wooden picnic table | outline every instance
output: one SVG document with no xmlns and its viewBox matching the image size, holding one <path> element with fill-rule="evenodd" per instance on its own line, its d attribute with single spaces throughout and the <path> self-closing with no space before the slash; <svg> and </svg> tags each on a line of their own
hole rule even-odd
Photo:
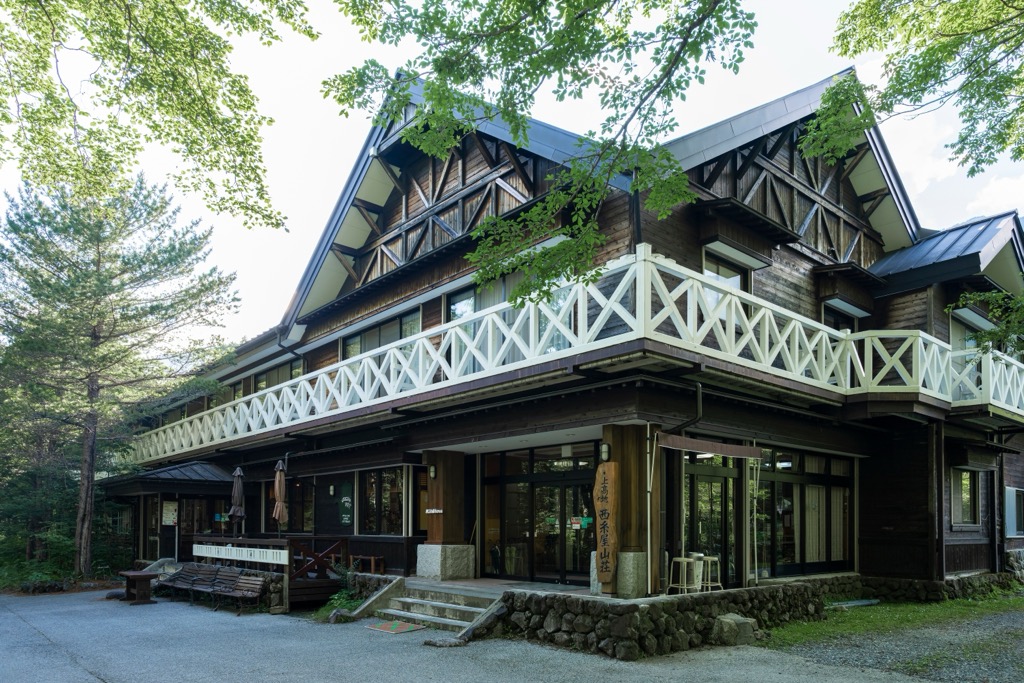
<svg viewBox="0 0 1024 683">
<path fill-rule="evenodd" d="M 159 576 L 158 572 L 138 571 L 125 570 L 118 573 L 126 579 L 126 585 L 125 596 L 122 600 L 128 601 L 129 605 L 152 604 L 157 602 L 151 598 L 151 581 Z"/>
</svg>

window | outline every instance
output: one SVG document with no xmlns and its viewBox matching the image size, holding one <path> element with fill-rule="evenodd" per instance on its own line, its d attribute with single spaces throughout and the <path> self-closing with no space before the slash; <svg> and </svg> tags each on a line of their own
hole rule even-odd
<svg viewBox="0 0 1024 683">
<path fill-rule="evenodd" d="M 951 473 L 951 511 L 953 524 L 974 525 L 979 524 L 978 507 L 978 473 L 974 471 L 954 469 Z"/>
<path fill-rule="evenodd" d="M 744 291 L 748 290 L 749 275 L 747 270 L 723 259 L 709 252 L 705 252 L 705 262 L 703 274 L 707 277 L 720 284 L 725 285 Z M 705 297 L 709 305 L 713 308 L 717 306 L 722 296 L 720 292 L 712 290 L 705 290 Z"/>
<path fill-rule="evenodd" d="M 314 485 L 312 479 L 293 478 L 287 480 L 285 501 L 288 513 L 288 519 L 283 528 L 279 529 L 277 522 L 272 516 L 276 501 L 273 495 L 274 488 L 272 481 L 265 484 L 266 499 L 265 504 L 265 528 L 267 532 L 288 532 L 309 533 L 313 532 L 314 504 Z"/>
<path fill-rule="evenodd" d="M 379 325 L 365 329 L 358 333 L 344 338 L 342 342 L 342 359 L 348 359 L 412 336 L 420 332 L 420 312 L 417 310 L 389 320 Z"/>
<path fill-rule="evenodd" d="M 361 534 L 372 535 L 401 535 L 403 531 L 402 519 L 403 505 L 403 470 L 399 467 L 360 472 L 360 508 L 359 517 Z"/>
<path fill-rule="evenodd" d="M 238 399 L 242 398 L 242 382 L 238 382 L 220 387 L 211 399 L 211 407 L 215 407 L 226 404 Z"/>
<path fill-rule="evenodd" d="M 1006 495 L 1005 518 L 1005 533 L 1006 537 L 1024 537 L 1024 490 L 1006 487 L 1005 491 Z"/>
<path fill-rule="evenodd" d="M 842 330 L 857 331 L 857 323 L 856 318 L 833 307 L 826 304 L 823 308 L 823 324 L 836 330 Z"/>
</svg>

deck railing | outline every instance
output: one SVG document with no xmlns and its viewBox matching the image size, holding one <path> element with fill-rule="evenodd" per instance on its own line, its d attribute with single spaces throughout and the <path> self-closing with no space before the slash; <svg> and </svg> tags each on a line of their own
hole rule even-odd
<svg viewBox="0 0 1024 683">
<path fill-rule="evenodd" d="M 607 264 L 598 282 L 568 286 L 558 291 L 551 302 L 529 304 L 517 309 L 504 303 L 216 408 L 140 435 L 135 444 L 135 461 L 146 462 L 325 417 L 538 364 L 550 360 L 645 338 L 841 394 L 900 392 L 917 392 L 956 403 L 996 403 L 1024 416 L 1024 365 L 995 353 L 953 353 L 949 345 L 922 332 L 887 330 L 853 333 L 836 330 L 689 270 L 641 245 L 636 253 Z"/>
</svg>

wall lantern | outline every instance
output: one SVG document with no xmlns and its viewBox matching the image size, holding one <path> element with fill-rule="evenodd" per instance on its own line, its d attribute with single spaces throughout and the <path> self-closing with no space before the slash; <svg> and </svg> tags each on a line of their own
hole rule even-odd
<svg viewBox="0 0 1024 683">
<path fill-rule="evenodd" d="M 333 484 L 329 486 L 329 495 L 333 497 L 335 493 L 335 488 Z"/>
<path fill-rule="evenodd" d="M 607 462 L 610 460 L 611 454 L 610 444 L 606 443 L 602 443 L 600 446 L 600 458 L 601 462 Z"/>
<path fill-rule="evenodd" d="M 436 465 L 431 464 L 433 465 L 429 465 L 428 472 L 429 478 L 432 479 L 436 479 L 437 472 Z"/>
</svg>

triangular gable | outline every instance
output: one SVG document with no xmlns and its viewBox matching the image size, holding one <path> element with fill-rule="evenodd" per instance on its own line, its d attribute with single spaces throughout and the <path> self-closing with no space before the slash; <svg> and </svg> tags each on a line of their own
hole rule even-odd
<svg viewBox="0 0 1024 683">
<path fill-rule="evenodd" d="M 1024 268 L 1024 234 L 1016 210 L 994 216 L 975 219 L 942 231 L 931 232 L 914 245 L 888 254 L 870 267 L 872 273 L 887 280 L 886 286 L 878 291 L 880 295 L 891 294 L 923 287 L 933 283 L 948 282 L 981 276 L 1008 292 L 1021 293 L 1024 289 L 1021 273 Z"/>
<path fill-rule="evenodd" d="M 745 147 L 765 136 L 787 128 L 814 114 L 826 89 L 837 79 L 855 75 L 851 68 L 798 91 L 666 143 L 666 148 L 678 159 L 684 170 L 692 170 L 723 155 Z M 884 238 L 887 250 L 910 245 L 918 239 L 919 223 L 878 127 L 871 127 L 857 144 L 866 146 L 864 154 L 858 154 L 856 165 L 847 177 L 860 197 L 876 196 L 881 200 L 869 218 L 870 225 Z"/>
<path fill-rule="evenodd" d="M 408 121 L 408 115 L 406 120 L 385 127 L 375 126 L 371 129 L 282 320 L 282 328 L 290 331 L 298 320 L 335 301 L 346 282 L 352 275 L 351 265 L 356 252 L 364 246 L 373 229 L 366 218 L 376 218 L 378 212 L 374 210 L 384 205 L 395 187 L 395 180 L 401 178 L 401 169 L 386 163 L 379 154 L 399 144 L 401 130 Z M 518 149 L 558 164 L 563 163 L 578 153 L 578 135 L 531 118 L 528 130 L 528 143 Z M 507 124 L 499 119 L 486 122 L 479 127 L 478 132 L 491 138 L 511 144 L 512 138 Z M 612 185 L 628 191 L 629 177 L 621 176 L 614 179 Z M 285 336 L 296 342 L 302 332 L 296 331 Z M 414 91 L 412 108 L 420 101 L 419 93 Z"/>
</svg>

